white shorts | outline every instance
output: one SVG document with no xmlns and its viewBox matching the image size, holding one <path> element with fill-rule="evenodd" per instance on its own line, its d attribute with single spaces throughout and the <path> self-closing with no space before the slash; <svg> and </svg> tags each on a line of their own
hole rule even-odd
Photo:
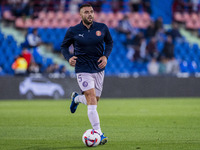
<svg viewBox="0 0 200 150">
<path fill-rule="evenodd" d="M 89 90 L 93 88 L 95 89 L 96 95 L 98 97 L 100 97 L 102 92 L 103 87 L 104 75 L 104 71 L 96 73 L 78 73 L 76 74 L 77 78 L 77 82 L 78 82 L 80 88 L 83 92 Z"/>
</svg>

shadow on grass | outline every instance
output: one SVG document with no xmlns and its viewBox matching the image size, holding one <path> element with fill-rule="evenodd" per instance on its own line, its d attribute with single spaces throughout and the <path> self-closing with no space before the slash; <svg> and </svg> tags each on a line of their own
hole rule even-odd
<svg viewBox="0 0 200 150">
<path fill-rule="evenodd" d="M 50 147 L 46 147 L 32 146 L 34 147 L 29 147 L 22 149 L 19 150 L 59 150 L 74 149 L 87 149 L 87 147 L 85 146 L 73 146 L 75 147 L 71 146 L 57 147 L 54 148 Z"/>
</svg>

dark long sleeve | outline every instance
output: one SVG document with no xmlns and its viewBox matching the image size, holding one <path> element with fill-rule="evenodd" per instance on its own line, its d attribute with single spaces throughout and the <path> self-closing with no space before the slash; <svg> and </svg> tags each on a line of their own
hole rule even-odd
<svg viewBox="0 0 200 150">
<path fill-rule="evenodd" d="M 63 41 L 61 45 L 61 52 L 67 61 L 69 61 L 70 57 L 71 57 L 69 52 L 69 48 L 72 43 L 73 45 L 73 35 L 71 31 L 71 28 L 69 28 L 66 33 Z"/>
<path fill-rule="evenodd" d="M 108 28 L 106 25 L 106 34 L 104 38 L 105 44 L 105 49 L 104 56 L 106 56 L 108 58 L 112 50 L 113 46 L 113 41 Z"/>
</svg>

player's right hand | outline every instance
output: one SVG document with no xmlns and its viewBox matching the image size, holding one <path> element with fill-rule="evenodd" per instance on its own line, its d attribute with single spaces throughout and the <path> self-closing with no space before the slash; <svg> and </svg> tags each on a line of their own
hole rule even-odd
<svg viewBox="0 0 200 150">
<path fill-rule="evenodd" d="M 69 60 L 69 64 L 74 67 L 75 67 L 76 63 L 77 56 L 76 58 L 76 56 L 71 57 Z"/>
</svg>

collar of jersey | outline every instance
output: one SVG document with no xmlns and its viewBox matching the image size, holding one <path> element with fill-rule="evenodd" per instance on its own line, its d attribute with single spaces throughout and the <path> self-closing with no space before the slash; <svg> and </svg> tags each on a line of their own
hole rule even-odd
<svg viewBox="0 0 200 150">
<path fill-rule="evenodd" d="M 93 23 L 90 27 L 89 29 L 84 25 L 83 26 L 82 20 L 80 23 L 81 27 L 88 30 L 92 30 L 90 29 L 94 28 L 95 24 L 94 20 Z"/>
</svg>

